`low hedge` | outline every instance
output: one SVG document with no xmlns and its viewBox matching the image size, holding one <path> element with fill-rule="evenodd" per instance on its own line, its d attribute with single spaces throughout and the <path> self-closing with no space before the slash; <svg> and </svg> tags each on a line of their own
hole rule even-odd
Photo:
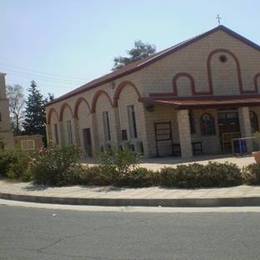
<svg viewBox="0 0 260 260">
<path fill-rule="evenodd" d="M 145 187 L 156 186 L 160 185 L 160 172 L 156 171 L 153 171 L 146 168 L 140 167 L 139 167 L 126 174 L 120 175 L 116 178 L 114 179 L 112 184 L 116 186 L 125 187 L 123 186 L 134 187 Z"/>
<path fill-rule="evenodd" d="M 99 166 L 87 167 L 82 167 L 80 163 L 80 151 L 75 146 L 61 148 L 53 147 L 43 150 L 35 154 L 27 154 L 16 151 L 0 152 L 0 174 L 9 178 L 25 181 L 32 181 L 37 184 L 53 186 L 78 185 L 97 185 L 102 186 L 111 185 L 121 187 L 140 187 L 159 186 L 181 188 L 226 187 L 244 184 L 256 185 L 260 185 L 260 165 L 254 164 L 248 166 L 240 170 L 235 164 L 210 162 L 205 165 L 195 163 L 187 165 L 182 165 L 164 168 L 159 171 L 153 171 L 138 166 L 139 158 L 133 151 L 110 151 L 100 157 L 102 161 Z"/>
<path fill-rule="evenodd" d="M 242 169 L 242 175 L 243 181 L 245 184 L 252 185 L 259 185 L 260 183 L 260 165 L 255 163 L 254 163 L 247 166 Z"/>
<path fill-rule="evenodd" d="M 92 185 L 97 185 L 101 186 L 110 185 L 122 187 L 142 187 L 159 186 L 181 188 L 191 188 L 214 187 L 224 187 L 240 185 L 242 184 L 242 178 L 241 171 L 235 164 L 229 163 L 211 163 L 211 162 L 206 165 L 197 164 L 197 163 L 186 165 L 180 165 L 175 168 L 171 167 L 164 168 L 159 171 L 154 171 L 139 167 L 125 173 L 107 171 L 102 166 L 88 167 L 76 173 L 77 177 L 77 184 Z"/>
<path fill-rule="evenodd" d="M 206 165 L 197 164 L 197 163 L 186 165 L 180 165 L 175 168 L 163 168 L 161 171 L 161 185 L 167 187 L 190 188 L 213 187 L 222 187 L 233 186 L 242 184 L 242 180 L 241 171 L 235 164 L 229 163 L 220 163 L 210 162 Z"/>
<path fill-rule="evenodd" d="M 52 186 L 59 186 L 70 185 L 70 183 L 76 183 L 78 179 L 77 174 L 81 171 L 80 162 L 80 152 L 78 148 L 73 146 L 62 147 L 64 148 L 55 147 L 51 147 L 47 149 L 42 150 L 37 154 L 32 162 L 30 169 L 31 175 L 34 183 Z"/>
</svg>

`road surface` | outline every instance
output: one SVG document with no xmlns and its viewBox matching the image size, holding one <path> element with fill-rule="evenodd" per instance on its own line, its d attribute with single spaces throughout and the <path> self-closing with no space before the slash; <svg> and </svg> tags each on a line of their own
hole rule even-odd
<svg viewBox="0 0 260 260">
<path fill-rule="evenodd" d="M 115 212 L 75 211 L 60 209 L 46 209 L 0 205 L 0 259 L 49 259 L 63 259 L 117 260 L 136 259 L 141 260 L 156 259 L 160 260 L 187 259 L 260 259 L 260 212 L 232 212 L 196 212 L 192 213 L 178 212 L 158 213 L 148 212 Z"/>
</svg>

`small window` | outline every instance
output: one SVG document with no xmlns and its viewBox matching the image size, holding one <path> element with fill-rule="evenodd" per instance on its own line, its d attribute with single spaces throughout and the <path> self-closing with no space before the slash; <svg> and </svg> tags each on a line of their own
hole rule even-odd
<svg viewBox="0 0 260 260">
<path fill-rule="evenodd" d="M 105 141 L 111 141 L 111 133 L 110 128 L 109 113 L 106 111 L 104 111 L 103 114 L 103 121 L 104 133 Z"/>
<path fill-rule="evenodd" d="M 2 120 L 2 116 L 0 111 L 0 123 Z"/>
<path fill-rule="evenodd" d="M 254 111 L 250 111 L 250 115 L 251 129 L 252 133 L 254 133 L 258 131 L 259 129 L 258 123 L 258 119 L 256 113 Z"/>
<path fill-rule="evenodd" d="M 206 136 L 216 135 L 215 134 L 215 124 L 214 117 L 208 113 L 206 113 L 201 116 L 200 125 L 201 131 L 201 135 Z"/>
<path fill-rule="evenodd" d="M 54 124 L 54 128 L 55 142 L 58 146 L 59 143 L 59 139 L 58 130 L 58 125 L 56 124 Z"/>
<path fill-rule="evenodd" d="M 133 105 L 129 105 L 128 107 L 127 105 L 128 119 L 129 125 L 129 129 L 130 137 L 133 138 L 137 138 L 137 134 L 136 119 L 134 107 Z"/>
<path fill-rule="evenodd" d="M 123 129 L 122 132 L 122 140 L 124 141 L 128 140 L 127 134 L 127 130 L 125 129 Z"/>
<path fill-rule="evenodd" d="M 71 121 L 69 120 L 65 123 L 67 123 L 67 140 L 69 145 L 72 145 L 73 143 L 72 128 Z"/>
<path fill-rule="evenodd" d="M 21 140 L 21 149 L 24 151 L 31 151 L 35 150 L 35 140 L 30 139 L 28 140 Z"/>
<path fill-rule="evenodd" d="M 190 110 L 189 113 L 189 118 L 190 126 L 190 130 L 191 134 L 195 134 L 196 133 L 195 124 L 193 112 Z"/>
<path fill-rule="evenodd" d="M 225 55 L 220 55 L 219 58 L 220 62 L 224 63 L 227 62 L 227 56 Z"/>
</svg>

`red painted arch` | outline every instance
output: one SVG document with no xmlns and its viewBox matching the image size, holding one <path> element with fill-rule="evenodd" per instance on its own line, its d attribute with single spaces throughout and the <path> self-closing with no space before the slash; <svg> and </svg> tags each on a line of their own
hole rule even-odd
<svg viewBox="0 0 260 260">
<path fill-rule="evenodd" d="M 173 86 L 173 95 L 177 96 L 178 94 L 178 89 L 177 80 L 180 78 L 188 78 L 190 82 L 190 84 L 192 95 L 194 95 L 196 91 L 195 88 L 195 83 L 193 78 L 190 74 L 185 72 L 180 72 L 182 73 L 177 73 L 173 78 L 172 82 Z"/>
<path fill-rule="evenodd" d="M 91 112 L 94 113 L 96 112 L 96 104 L 98 99 L 101 95 L 105 95 L 108 99 L 110 104 L 111 104 L 112 107 L 113 105 L 112 101 L 111 99 L 107 92 L 103 90 L 100 90 L 96 92 L 93 98 L 91 108 Z"/>
<path fill-rule="evenodd" d="M 213 86 L 212 77 L 211 64 L 211 60 L 214 54 L 221 52 L 222 53 L 226 53 L 230 55 L 234 60 L 236 64 L 238 81 L 240 91 L 241 95 L 243 93 L 254 93 L 254 91 L 247 91 L 243 90 L 243 86 L 241 72 L 240 64 L 238 59 L 235 55 L 235 54 L 230 51 L 226 49 L 217 49 L 213 51 L 208 55 L 207 64 L 208 76 L 209 88 L 212 95 L 213 93 Z"/>
<path fill-rule="evenodd" d="M 56 114 L 57 120 L 59 120 L 58 112 L 57 112 L 55 108 L 51 108 L 49 112 L 48 113 L 47 120 L 47 124 L 50 124 L 52 115 L 53 113 Z"/>
<path fill-rule="evenodd" d="M 121 83 L 120 83 L 115 92 L 113 100 L 113 104 L 114 106 L 118 106 L 118 101 L 121 93 L 126 86 L 131 86 L 135 91 L 138 97 L 138 102 L 141 98 L 141 95 L 139 91 L 135 85 L 130 81 L 125 81 Z"/>
<path fill-rule="evenodd" d="M 62 108 L 61 106 L 60 112 L 59 121 L 62 121 L 63 120 L 63 116 L 65 108 L 67 107 L 70 111 L 72 118 L 74 117 L 73 112 L 73 111 L 69 105 L 67 104 L 69 103 L 63 103 Z"/>
<path fill-rule="evenodd" d="M 79 107 L 82 102 L 86 104 L 90 112 L 91 110 L 90 106 L 88 102 L 84 97 L 80 97 L 76 102 L 74 110 L 74 116 L 77 120 L 78 118 L 78 111 Z"/>
</svg>

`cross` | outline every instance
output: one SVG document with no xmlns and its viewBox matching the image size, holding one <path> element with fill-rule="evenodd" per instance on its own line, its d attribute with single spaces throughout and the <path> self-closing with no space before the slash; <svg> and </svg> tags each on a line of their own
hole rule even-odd
<svg viewBox="0 0 260 260">
<path fill-rule="evenodd" d="M 221 21 L 222 18 L 221 18 L 219 14 L 218 14 L 216 18 L 218 22 L 218 25 L 220 25 Z"/>
</svg>

